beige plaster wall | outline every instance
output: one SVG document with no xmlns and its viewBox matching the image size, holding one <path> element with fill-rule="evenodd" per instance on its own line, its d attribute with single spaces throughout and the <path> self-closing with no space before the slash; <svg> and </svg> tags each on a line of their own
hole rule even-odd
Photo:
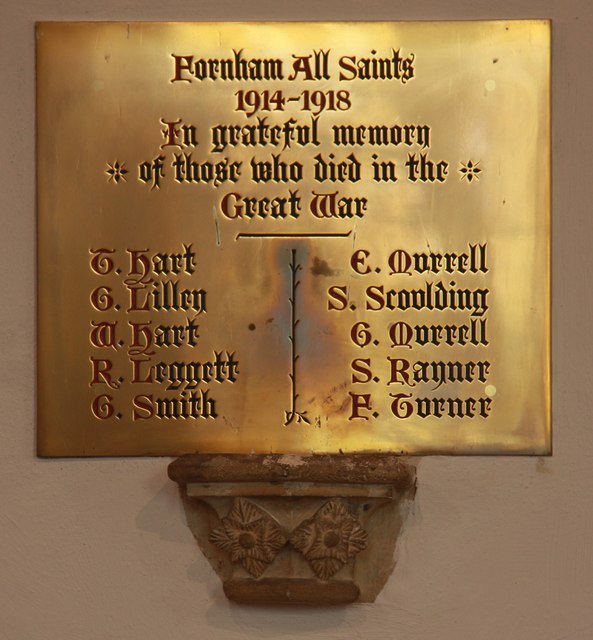
<svg viewBox="0 0 593 640">
<path fill-rule="evenodd" d="M 593 431 L 591 418 L 593 227 L 592 222 L 593 4 L 588 0 L 460 0 L 454 3 L 437 0 L 329 0 L 269 1 L 193 0 L 143 1 L 87 0 L 0 0 L 0 292 L 0 638 L 8 640 L 146 640 L 282 638 L 448 640 L 588 640 L 593 638 Z M 175 486 L 166 479 L 167 459 L 37 460 L 34 451 L 35 350 L 34 37 L 34 20 L 372 19 L 376 20 L 505 18 L 546 17 L 554 19 L 554 404 L 555 450 L 553 459 L 431 458 L 420 463 L 418 500 L 401 542 L 397 569 L 377 603 L 335 610 L 265 610 L 231 606 L 222 595 L 219 582 L 199 552 L 186 525 Z"/>
</svg>

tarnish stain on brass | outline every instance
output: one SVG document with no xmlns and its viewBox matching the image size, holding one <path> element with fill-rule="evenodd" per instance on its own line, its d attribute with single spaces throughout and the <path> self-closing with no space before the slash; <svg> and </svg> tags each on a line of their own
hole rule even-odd
<svg viewBox="0 0 593 640">
<path fill-rule="evenodd" d="M 215 239 L 216 245 L 217 247 L 221 247 L 221 237 L 220 232 L 219 221 L 215 207 L 212 207 L 212 212 L 214 221 L 215 229 Z"/>
<path fill-rule="evenodd" d="M 41 23 L 37 25 L 38 339 L 38 450 L 40 455 L 167 455 L 191 451 L 281 453 L 369 451 L 420 454 L 549 454 L 551 450 L 550 371 L 550 27 L 544 20 L 426 23 Z"/>
<path fill-rule="evenodd" d="M 313 276 L 333 276 L 338 275 L 339 271 L 331 268 L 327 262 L 315 256 L 313 259 L 313 263 L 311 267 L 310 266 L 310 271 Z"/>
</svg>

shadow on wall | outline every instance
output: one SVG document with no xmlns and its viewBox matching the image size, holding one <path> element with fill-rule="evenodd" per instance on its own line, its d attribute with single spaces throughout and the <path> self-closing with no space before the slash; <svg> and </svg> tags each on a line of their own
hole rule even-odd
<svg viewBox="0 0 593 640">
<path fill-rule="evenodd" d="M 234 604 L 227 601 L 220 587 L 220 597 L 213 602 L 206 612 L 206 618 L 210 627 L 235 633 L 238 628 L 244 629 L 245 637 L 276 638 L 301 636 L 306 637 L 323 637 L 327 640 L 340 640 L 345 637 L 345 629 L 349 624 L 348 619 L 354 617 L 357 626 L 362 625 L 370 618 L 368 606 L 362 604 L 320 608 L 285 606 L 263 607 Z"/>
<path fill-rule="evenodd" d="M 187 526 L 185 514 L 183 508 L 178 486 L 166 478 L 166 467 L 164 465 L 162 475 L 155 475 L 146 488 L 146 493 L 155 493 L 153 498 L 143 507 L 136 517 L 136 526 L 142 531 L 158 535 L 162 540 L 187 544 L 191 546 L 195 545 L 195 541 Z"/>
<path fill-rule="evenodd" d="M 178 579 L 201 584 L 207 591 L 209 606 L 206 612 L 202 612 L 209 627 L 231 632 L 236 631 L 238 624 L 248 635 L 255 634 L 263 638 L 281 638 L 289 628 L 291 636 L 307 636 L 326 632 L 328 640 L 347 623 L 348 606 L 316 609 L 290 606 L 263 607 L 240 605 L 230 602 L 224 595 L 222 585 L 202 553 L 188 526 L 178 485 L 155 473 L 147 482 L 146 493 L 153 496 L 138 513 L 135 519 L 136 526 L 141 531 L 158 536 L 160 540 L 173 543 L 180 543 L 187 547 L 187 565 L 186 578 L 181 574 Z M 359 604 L 356 608 L 357 625 L 366 617 L 365 609 Z"/>
</svg>

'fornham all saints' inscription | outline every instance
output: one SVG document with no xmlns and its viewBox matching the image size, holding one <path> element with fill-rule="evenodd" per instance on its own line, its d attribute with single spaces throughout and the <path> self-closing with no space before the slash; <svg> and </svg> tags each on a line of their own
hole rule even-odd
<svg viewBox="0 0 593 640">
<path fill-rule="evenodd" d="M 549 30 L 546 22 L 326 24 L 42 24 L 38 26 L 39 232 L 39 451 L 41 455 L 177 454 L 191 451 L 260 452 L 394 451 L 408 453 L 545 453 L 550 451 L 549 372 Z"/>
</svg>

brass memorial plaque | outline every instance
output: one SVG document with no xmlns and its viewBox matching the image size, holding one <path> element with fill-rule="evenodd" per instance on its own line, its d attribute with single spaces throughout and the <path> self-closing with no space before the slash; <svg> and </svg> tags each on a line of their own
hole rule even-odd
<svg viewBox="0 0 593 640">
<path fill-rule="evenodd" d="M 38 224 L 39 261 L 38 451 L 41 456 L 165 455 L 193 452 L 375 452 L 479 454 L 545 454 L 550 452 L 550 24 L 545 21 L 492 22 L 195 24 L 123 23 L 42 23 L 37 26 Z"/>
</svg>

